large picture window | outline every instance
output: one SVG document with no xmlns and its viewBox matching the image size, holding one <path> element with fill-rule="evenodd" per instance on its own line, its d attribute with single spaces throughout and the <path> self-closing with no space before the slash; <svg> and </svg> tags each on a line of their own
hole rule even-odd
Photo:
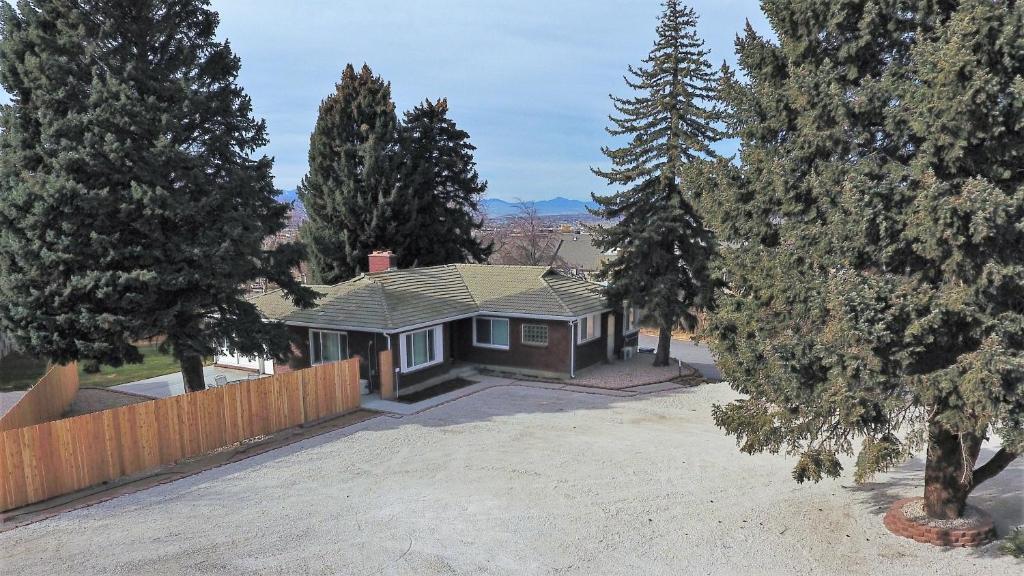
<svg viewBox="0 0 1024 576">
<path fill-rule="evenodd" d="M 443 330 L 441 326 L 436 326 L 430 328 L 402 334 L 400 342 L 403 371 L 410 371 L 439 363 L 443 360 L 443 351 L 442 344 Z"/>
<path fill-rule="evenodd" d="M 474 319 L 474 344 L 479 347 L 487 347 L 507 350 L 509 347 L 509 319 L 497 318 L 478 317 Z"/>
<path fill-rule="evenodd" d="M 581 318 L 579 321 L 578 343 L 585 343 L 596 339 L 601 336 L 601 313 L 595 313 Z"/>
<path fill-rule="evenodd" d="M 536 346 L 547 346 L 549 338 L 549 329 L 547 325 L 541 324 L 522 324 L 522 342 L 527 345 Z"/>
<path fill-rule="evenodd" d="M 310 330 L 310 345 L 311 353 L 310 357 L 312 365 L 316 365 L 338 361 L 348 358 L 348 346 L 347 335 L 343 333 L 319 330 Z"/>
</svg>

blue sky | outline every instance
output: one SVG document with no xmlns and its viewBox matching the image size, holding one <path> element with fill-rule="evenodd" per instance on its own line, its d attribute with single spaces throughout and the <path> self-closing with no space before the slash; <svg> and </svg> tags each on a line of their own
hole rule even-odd
<svg viewBox="0 0 1024 576">
<path fill-rule="evenodd" d="M 489 196 L 506 199 L 539 199 L 557 196 L 586 199 L 592 191 L 602 192 L 606 185 L 588 171 L 590 166 L 603 164 L 600 146 L 611 142 L 604 131 L 611 108 L 608 93 L 624 94 L 623 74 L 628 64 L 637 63 L 649 52 L 660 7 L 658 0 L 378 0 L 344 1 L 214 0 L 213 5 L 221 14 L 220 35 L 229 39 L 242 61 L 241 81 L 252 98 L 257 113 L 267 119 L 271 141 L 267 152 L 275 158 L 276 186 L 292 189 L 305 173 L 308 144 L 320 101 L 332 92 L 345 63 L 367 64 L 392 84 L 393 96 L 400 112 L 427 98 L 448 97 L 451 117 L 472 136 L 480 175 L 489 181 Z M 761 32 L 769 30 L 755 0 L 690 0 L 701 18 L 699 28 L 716 66 L 724 60 L 734 64 L 733 41 L 747 19 Z"/>
<path fill-rule="evenodd" d="M 275 158 L 275 184 L 282 189 L 294 188 L 306 171 L 308 142 L 320 101 L 332 91 L 346 63 L 367 64 L 392 84 L 393 96 L 401 112 L 428 98 L 448 97 L 451 117 L 472 136 L 480 175 L 489 181 L 489 196 L 510 200 L 566 197 L 587 200 L 591 191 L 604 192 L 604 182 L 591 174 L 588 167 L 605 165 L 599 147 L 612 142 L 604 131 L 611 108 L 607 94 L 625 95 L 622 77 L 628 64 L 638 64 L 651 48 L 660 0 L 213 0 L 213 6 L 221 15 L 220 36 L 229 39 L 242 61 L 241 82 L 251 96 L 257 114 L 268 122 L 270 143 L 265 152 Z M 735 63 L 733 41 L 747 19 L 763 34 L 770 30 L 755 0 L 689 0 L 701 18 L 698 29 L 711 53 L 712 64 Z M 735 150 L 735 144 L 726 143 L 719 147 L 728 154 Z"/>
</svg>

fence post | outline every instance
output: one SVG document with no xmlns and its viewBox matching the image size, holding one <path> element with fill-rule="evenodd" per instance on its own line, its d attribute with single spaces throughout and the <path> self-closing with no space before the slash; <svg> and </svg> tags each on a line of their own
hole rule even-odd
<svg viewBox="0 0 1024 576">
<path fill-rule="evenodd" d="M 394 399 L 395 395 L 395 376 L 393 366 L 393 354 L 391 350 L 382 350 L 379 354 L 380 393 L 382 399 Z"/>
</svg>

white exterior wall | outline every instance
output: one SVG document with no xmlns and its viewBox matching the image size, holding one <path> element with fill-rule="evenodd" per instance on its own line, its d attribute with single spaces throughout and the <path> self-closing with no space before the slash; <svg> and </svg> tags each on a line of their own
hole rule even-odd
<svg viewBox="0 0 1024 576">
<path fill-rule="evenodd" d="M 248 370 L 259 371 L 265 374 L 274 374 L 274 363 L 273 359 L 262 359 L 254 357 L 248 357 L 237 355 L 232 355 L 224 351 L 214 356 L 214 363 L 218 365 Z"/>
</svg>

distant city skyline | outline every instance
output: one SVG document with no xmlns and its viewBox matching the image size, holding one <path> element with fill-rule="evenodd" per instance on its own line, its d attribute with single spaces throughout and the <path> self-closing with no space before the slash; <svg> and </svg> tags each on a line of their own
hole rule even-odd
<svg viewBox="0 0 1024 576">
<path fill-rule="evenodd" d="M 308 140 L 322 99 L 332 92 L 346 63 L 366 64 L 390 83 L 399 115 L 426 98 L 448 97 L 451 117 L 471 136 L 480 175 L 489 182 L 488 198 L 536 200 L 560 196 L 580 200 L 607 189 L 603 181 L 591 174 L 589 167 L 607 165 L 599 147 L 613 143 L 604 130 L 611 107 L 607 94 L 626 95 L 622 78 L 628 64 L 638 65 L 652 47 L 661 3 L 654 0 L 609 1 L 457 0 L 367 2 L 316 0 L 292 3 L 275 0 L 214 0 L 212 6 L 222 16 L 217 36 L 228 39 L 242 62 L 240 81 L 252 99 L 256 116 L 267 119 L 270 143 L 262 152 L 274 157 L 275 185 L 284 190 L 296 188 L 307 169 Z M 770 33 L 756 0 L 692 0 L 688 3 L 700 14 L 699 29 L 716 67 L 724 61 L 735 66 L 734 41 L 748 19 L 759 32 Z M 736 142 L 720 143 L 722 153 L 735 153 Z"/>
</svg>

